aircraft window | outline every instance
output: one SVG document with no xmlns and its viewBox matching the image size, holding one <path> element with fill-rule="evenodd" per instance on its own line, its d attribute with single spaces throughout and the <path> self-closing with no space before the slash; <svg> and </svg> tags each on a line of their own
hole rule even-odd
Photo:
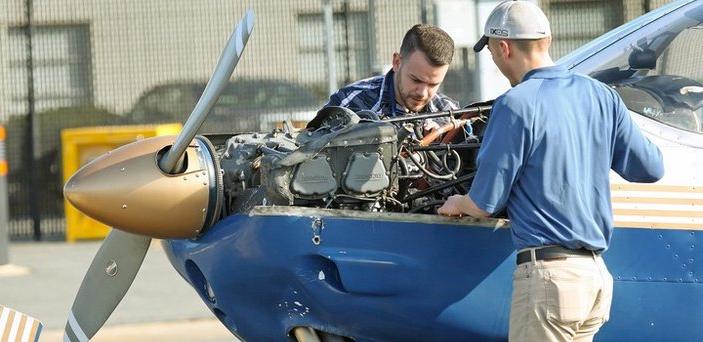
<svg viewBox="0 0 703 342">
<path fill-rule="evenodd" d="M 608 63 L 600 66 L 589 75 L 613 87 L 620 94 L 628 109 L 669 125 L 685 130 L 703 134 L 703 26 L 701 12 L 692 15 L 684 15 L 663 25 L 647 30 L 641 30 L 625 38 L 622 44 L 627 48 L 619 50 L 619 54 L 606 59 Z"/>
</svg>

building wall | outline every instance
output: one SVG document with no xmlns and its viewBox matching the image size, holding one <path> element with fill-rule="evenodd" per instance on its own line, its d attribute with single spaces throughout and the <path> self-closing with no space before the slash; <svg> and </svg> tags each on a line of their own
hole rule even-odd
<svg viewBox="0 0 703 342">
<path fill-rule="evenodd" d="M 142 92 L 161 83 L 178 80 L 207 80 L 232 29 L 247 8 L 254 8 L 257 22 L 246 52 L 235 73 L 235 77 L 268 78 L 296 81 L 299 77 L 298 66 L 296 19 L 299 13 L 320 13 L 322 1 L 296 0 L 287 1 L 271 0 L 242 0 L 236 1 L 214 0 L 202 1 L 180 0 L 123 0 L 119 1 L 103 0 L 57 0 L 53 1 L 34 1 L 33 25 L 58 25 L 84 23 L 89 25 L 92 60 L 92 75 L 95 104 L 118 112 L 127 111 Z M 384 65 L 390 64 L 392 53 L 398 49 L 403 33 L 420 18 L 420 7 L 417 0 L 377 0 L 373 24 L 379 33 L 373 43 L 371 61 L 375 71 L 380 71 Z M 9 0 L 5 5 L 0 6 L 0 43 L 6 41 L 7 29 L 24 24 L 24 0 Z M 352 11 L 368 11 L 368 0 L 351 0 L 349 6 Z M 332 0 L 335 11 L 341 11 L 342 0 Z"/>
<path fill-rule="evenodd" d="M 92 66 L 91 73 L 94 104 L 119 113 L 128 111 L 141 94 L 159 84 L 181 80 L 207 81 L 234 25 L 247 8 L 254 8 L 257 18 L 257 23 L 247 49 L 235 73 L 235 77 L 278 79 L 297 82 L 300 77 L 298 50 L 297 16 L 301 13 L 320 13 L 323 1 L 299 0 L 284 1 L 276 0 L 205 0 L 201 1 L 183 0 L 93 0 L 64 0 L 40 1 L 34 0 L 33 25 L 59 25 L 80 23 L 89 25 Z M 392 53 L 398 50 L 403 35 L 410 26 L 420 20 L 422 4 L 432 4 L 432 0 L 350 0 L 350 10 L 370 13 L 370 24 L 375 32 L 369 39 L 371 71 L 382 72 L 390 65 Z M 24 0 L 5 0 L 0 10 L 0 47 L 7 52 L 7 29 L 24 24 Z M 643 1 L 622 1 L 623 20 L 632 19 L 643 12 Z M 548 13 L 554 5 L 568 3 L 613 4 L 609 1 L 542 0 L 541 5 Z M 589 39 L 610 28 L 609 24 L 602 27 L 593 27 L 591 35 L 575 41 L 561 50 L 567 51 L 580 42 Z M 7 91 L 0 91 L 0 111 L 7 112 L 6 97 Z M 6 58 L 0 53 L 0 77 L 7 68 Z M 330 0 L 336 11 L 341 11 L 343 0 Z M 653 9 L 669 1 L 652 0 L 649 4 Z M 375 4 L 373 11 L 368 12 L 368 3 Z M 431 10 L 425 14 L 432 20 Z"/>
</svg>

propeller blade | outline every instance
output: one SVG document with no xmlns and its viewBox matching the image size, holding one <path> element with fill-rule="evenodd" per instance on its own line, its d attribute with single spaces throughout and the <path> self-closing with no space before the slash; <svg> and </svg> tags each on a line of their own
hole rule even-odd
<svg viewBox="0 0 703 342">
<path fill-rule="evenodd" d="M 113 229 L 102 244 L 86 274 L 73 304 L 65 329 L 64 341 L 87 341 L 94 336 L 106 321 L 129 289 L 142 263 L 152 238 Z M 198 130 L 226 86 L 233 71 L 240 58 L 254 25 L 254 14 L 250 9 L 234 30 L 200 99 L 171 148 L 159 161 L 159 169 L 169 173 L 174 173 L 181 170 L 182 156 L 195 137 Z M 67 194 L 80 197 L 81 191 L 69 187 Z M 122 209 L 129 208 L 123 204 Z M 112 155 L 104 158 L 116 157 Z M 94 165 L 98 169 L 102 168 Z"/>
<path fill-rule="evenodd" d="M 194 137 L 222 92 L 227 85 L 235 67 L 240 58 L 253 29 L 255 19 L 253 10 L 248 10 L 243 18 L 237 25 L 234 31 L 230 37 L 222 53 L 214 71 L 194 109 L 184 125 L 183 129 L 176 139 L 172 147 L 159 161 L 159 165 L 162 170 L 167 173 L 176 173 L 181 163 L 183 153 Z"/>
<path fill-rule="evenodd" d="M 143 236 L 112 229 L 96 254 L 85 276 L 73 303 L 65 329 L 64 341 L 87 341 L 93 337 L 106 321 L 129 289 L 143 261 L 151 241 L 150 237 Z"/>
</svg>

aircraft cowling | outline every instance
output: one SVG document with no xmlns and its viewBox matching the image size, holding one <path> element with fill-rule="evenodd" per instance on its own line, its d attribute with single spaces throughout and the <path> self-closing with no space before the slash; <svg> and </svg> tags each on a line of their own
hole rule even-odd
<svg viewBox="0 0 703 342">
<path fill-rule="evenodd" d="M 158 167 L 158 157 L 172 145 L 175 139 L 174 135 L 141 140 L 118 148 L 103 155 L 84 166 L 69 179 L 64 188 L 65 198 L 78 209 L 90 217 L 115 228 L 128 232 L 158 238 L 188 238 L 195 237 L 215 222 L 219 215 L 222 201 L 222 182 L 218 160 L 215 156 L 213 147 L 207 139 L 199 136 L 192 141 L 185 152 L 185 170 L 176 174 L 167 174 Z"/>
</svg>

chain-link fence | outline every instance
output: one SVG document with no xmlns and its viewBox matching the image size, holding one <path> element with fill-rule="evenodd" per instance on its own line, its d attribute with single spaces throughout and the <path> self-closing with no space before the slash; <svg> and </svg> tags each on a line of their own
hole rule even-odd
<svg viewBox="0 0 703 342">
<path fill-rule="evenodd" d="M 10 234 L 13 239 L 50 239 L 63 237 L 63 213 L 60 130 L 68 127 L 183 122 L 200 96 L 234 24 L 248 7 L 257 13 L 255 31 L 231 82 L 204 125 L 202 132 L 269 129 L 282 119 L 307 120 L 325 102 L 331 89 L 387 70 L 404 34 L 411 25 L 421 22 L 436 23 L 442 21 L 440 7 L 470 8 L 460 25 L 474 25 L 474 30 L 479 32 L 478 8 L 495 5 L 496 1 L 474 0 L 207 0 L 200 1 L 180 0 L 56 0 L 52 1 L 4 0 L 0 7 L 0 117 L 8 132 Z M 544 0 L 539 4 L 551 19 L 555 38 L 552 53 L 557 58 L 595 37 L 667 1 L 629 0 L 622 1 Z M 442 88 L 445 93 L 465 104 L 479 99 L 475 77 L 476 57 L 467 45 L 458 48 Z M 324 16 L 325 8 L 331 8 L 332 16 Z"/>
</svg>

